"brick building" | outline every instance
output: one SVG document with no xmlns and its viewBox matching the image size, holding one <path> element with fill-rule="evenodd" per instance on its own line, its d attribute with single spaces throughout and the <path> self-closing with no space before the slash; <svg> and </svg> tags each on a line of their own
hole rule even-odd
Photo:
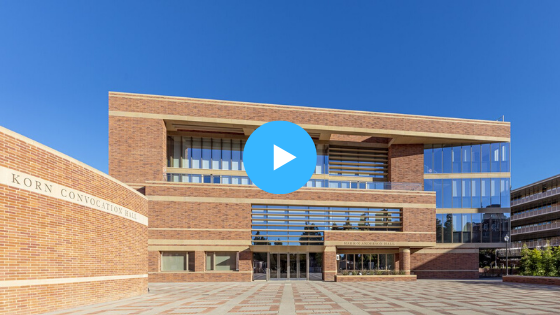
<svg viewBox="0 0 560 315">
<path fill-rule="evenodd" d="M 510 123 L 503 122 L 379 113 L 121 93 L 111 92 L 109 96 L 109 174 L 141 192 L 148 198 L 149 217 L 148 238 L 149 282 L 185 281 L 244 281 L 278 279 L 334 280 L 336 274 L 351 272 L 397 271 L 407 274 L 412 271 L 420 278 L 478 278 L 478 254 L 481 247 L 503 247 L 503 235 L 509 233 Z M 305 129 L 315 142 L 318 156 L 315 173 L 304 188 L 286 195 L 271 195 L 252 185 L 243 168 L 243 145 L 252 132 L 263 123 L 276 120 L 292 121 Z"/>
<path fill-rule="evenodd" d="M 512 223 L 512 248 L 522 248 L 525 243 L 530 248 L 549 245 L 552 246 L 560 246 L 560 174 L 519 188 L 511 191 L 512 215 L 511 219 Z"/>
</svg>

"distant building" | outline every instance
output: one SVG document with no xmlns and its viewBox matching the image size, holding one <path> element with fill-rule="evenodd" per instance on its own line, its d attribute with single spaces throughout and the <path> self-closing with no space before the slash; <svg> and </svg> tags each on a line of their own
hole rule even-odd
<svg viewBox="0 0 560 315">
<path fill-rule="evenodd" d="M 514 190 L 511 193 L 511 202 L 512 248 L 519 248 L 526 244 L 529 248 L 533 248 L 546 245 L 548 241 L 551 246 L 560 246 L 560 174 L 552 177 L 536 182 Z"/>
</svg>

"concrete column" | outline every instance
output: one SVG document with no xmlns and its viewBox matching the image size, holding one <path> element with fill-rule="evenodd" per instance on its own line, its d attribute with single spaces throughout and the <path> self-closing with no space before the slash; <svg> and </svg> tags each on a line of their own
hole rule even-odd
<svg viewBox="0 0 560 315">
<path fill-rule="evenodd" d="M 399 261 L 399 267 L 400 271 L 404 271 L 406 275 L 410 275 L 410 248 L 400 248 Z"/>
</svg>

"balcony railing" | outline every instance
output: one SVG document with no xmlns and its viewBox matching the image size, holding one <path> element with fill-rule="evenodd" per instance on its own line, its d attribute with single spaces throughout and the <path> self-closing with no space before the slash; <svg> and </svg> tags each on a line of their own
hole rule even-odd
<svg viewBox="0 0 560 315">
<path fill-rule="evenodd" d="M 514 235 L 530 233 L 538 232 L 543 231 L 547 231 L 556 229 L 560 229 L 560 223 L 551 223 L 549 224 L 545 224 L 536 226 L 526 227 L 518 229 L 512 229 L 511 234 Z"/>
<path fill-rule="evenodd" d="M 518 242 L 512 242 L 510 247 L 520 249 L 525 245 L 529 248 L 543 247 L 548 245 L 549 246 L 560 246 L 560 237 L 556 237 L 549 240 L 542 240 L 523 242 L 524 241 Z"/>
<path fill-rule="evenodd" d="M 535 194 L 525 197 L 518 199 L 512 200 L 510 205 L 514 206 L 525 203 L 533 201 L 552 196 L 556 195 L 560 195 L 560 188 L 555 188 L 549 190 L 545 192 Z"/>
<path fill-rule="evenodd" d="M 512 221 L 528 218 L 534 217 L 546 214 L 560 212 L 560 206 L 553 206 L 538 210 L 537 210 L 521 213 L 514 214 L 510 217 Z"/>
<path fill-rule="evenodd" d="M 397 190 L 418 191 L 422 191 L 422 184 L 418 183 L 384 182 L 377 182 L 354 180 L 339 180 L 311 179 L 302 187 L 315 188 L 342 189 L 386 190 Z M 167 182 L 197 183 L 216 184 L 243 185 L 253 185 L 252 181 L 246 176 L 212 175 L 189 174 L 167 173 Z"/>
</svg>

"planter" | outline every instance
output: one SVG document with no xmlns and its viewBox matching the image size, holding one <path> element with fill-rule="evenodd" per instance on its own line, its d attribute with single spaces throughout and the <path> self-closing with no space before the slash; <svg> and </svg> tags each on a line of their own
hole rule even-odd
<svg viewBox="0 0 560 315">
<path fill-rule="evenodd" d="M 553 285 L 560 285 L 560 277 L 548 277 L 528 276 L 503 276 L 503 282 L 521 283 L 530 284 Z"/>
<path fill-rule="evenodd" d="M 362 282 L 383 281 L 417 281 L 417 275 L 335 275 L 335 282 Z"/>
</svg>

